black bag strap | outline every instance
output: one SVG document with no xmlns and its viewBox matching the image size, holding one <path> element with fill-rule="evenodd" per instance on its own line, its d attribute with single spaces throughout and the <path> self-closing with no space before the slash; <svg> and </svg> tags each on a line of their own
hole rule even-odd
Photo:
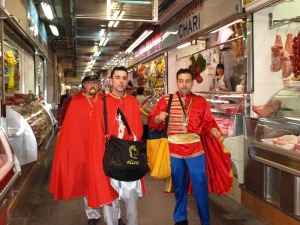
<svg viewBox="0 0 300 225">
<path fill-rule="evenodd" d="M 106 143 L 108 143 L 108 132 L 107 117 L 107 113 L 106 100 L 106 96 L 103 96 L 102 98 L 104 105 L 103 107 L 104 111 L 103 109 L 104 119 L 105 131 L 105 135 Z"/>
<path fill-rule="evenodd" d="M 167 110 L 168 116 L 166 117 L 165 124 L 162 135 L 162 137 L 167 137 L 166 132 L 167 134 L 168 125 L 169 121 L 169 117 L 170 109 L 173 97 L 173 94 L 170 94 L 169 97 L 167 108 Z"/>
</svg>

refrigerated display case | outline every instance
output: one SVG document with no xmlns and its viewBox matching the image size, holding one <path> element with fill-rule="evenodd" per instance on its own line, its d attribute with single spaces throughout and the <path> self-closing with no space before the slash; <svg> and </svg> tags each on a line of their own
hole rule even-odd
<svg viewBox="0 0 300 225">
<path fill-rule="evenodd" d="M 214 117 L 223 133 L 226 138 L 236 136 L 243 134 L 243 117 L 245 108 L 244 105 L 244 93 L 232 92 L 198 92 L 194 94 L 200 95 L 205 98 L 208 102 L 211 108 L 211 113 L 212 111 Z"/>
<path fill-rule="evenodd" d="M 40 146 L 43 142 L 47 135 L 51 132 L 52 128 L 52 122 L 50 117 L 47 112 L 42 105 L 38 104 L 26 104 L 22 106 L 12 106 L 10 107 L 23 116 L 23 118 L 27 121 L 31 128 L 36 138 L 38 146 Z"/>
<path fill-rule="evenodd" d="M 37 160 L 38 150 L 37 141 L 33 132 L 30 126 L 24 118 L 20 114 L 10 107 L 7 107 L 7 118 L 6 116 L 7 124 L 7 135 L 17 157 L 21 166 L 35 161 Z"/>
<path fill-rule="evenodd" d="M 0 128 L 0 206 L 1 204 L 0 213 L 0 223 L 2 224 L 6 224 L 7 222 L 7 211 L 9 206 L 10 198 L 12 198 L 14 194 L 13 190 L 20 176 L 21 171 L 20 166 L 16 157 L 9 143 L 8 139 L 3 130 L 1 126 Z"/>
<path fill-rule="evenodd" d="M 274 94 L 269 101 L 280 101 L 280 107 L 269 117 L 264 117 L 258 118 L 254 130 L 254 139 L 248 150 L 249 158 L 245 166 L 245 188 L 259 196 L 266 201 L 290 215 L 299 219 L 300 213 L 300 124 L 300 109 L 299 102 L 300 92 L 300 87 L 286 87 Z"/>
</svg>

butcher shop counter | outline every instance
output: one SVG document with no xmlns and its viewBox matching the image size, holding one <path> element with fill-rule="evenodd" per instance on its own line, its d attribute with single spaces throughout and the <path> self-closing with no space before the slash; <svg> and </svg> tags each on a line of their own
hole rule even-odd
<svg viewBox="0 0 300 225">
<path fill-rule="evenodd" d="M 250 145 L 248 152 L 250 159 L 246 161 L 245 168 L 245 189 L 254 194 L 264 201 L 269 203 L 295 219 L 300 220 L 300 130 L 300 108 L 299 103 L 300 91 L 299 87 L 286 87 L 277 92 L 269 101 L 280 101 L 280 107 L 268 117 L 263 117 L 257 118 L 256 126 L 253 129 L 253 141 Z"/>
<path fill-rule="evenodd" d="M 211 107 L 211 111 L 221 130 L 225 137 L 223 143 L 226 148 L 231 154 L 231 160 L 233 169 L 234 179 L 234 184 L 232 190 L 229 194 L 233 199 L 240 203 L 241 201 L 241 193 L 239 185 L 244 182 L 244 128 L 245 94 L 241 92 L 199 92 L 194 94 L 200 95 L 206 99 Z"/>
</svg>

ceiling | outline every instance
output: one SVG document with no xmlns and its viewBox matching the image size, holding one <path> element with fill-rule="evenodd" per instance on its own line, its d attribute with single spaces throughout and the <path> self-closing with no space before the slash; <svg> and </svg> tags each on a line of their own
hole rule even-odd
<svg viewBox="0 0 300 225">
<path fill-rule="evenodd" d="M 105 36 L 109 38 L 106 46 L 100 48 L 101 53 L 98 57 L 94 57 L 96 61 L 93 66 L 92 71 L 98 72 L 106 69 L 105 65 L 112 60 L 115 56 L 122 57 L 125 51 L 146 28 L 157 29 L 161 23 L 170 18 L 188 3 L 192 0 L 181 1 L 169 0 L 158 0 L 158 22 L 140 21 L 132 20 L 120 21 L 117 27 L 108 27 L 107 12 L 107 0 L 35 0 L 35 3 L 38 7 L 41 20 L 45 23 L 48 36 L 48 45 L 52 46 L 64 70 L 65 77 L 80 77 L 84 74 L 89 62 L 93 59 L 93 55 L 97 49 L 101 38 L 99 33 L 103 28 L 105 31 Z M 51 5 L 54 12 L 54 21 L 47 20 L 40 6 L 41 1 L 46 1 Z M 146 14 L 150 10 L 141 5 L 132 12 L 133 16 Z M 58 36 L 53 36 L 48 26 L 50 23 L 57 25 L 60 35 Z M 117 2 L 129 2 L 120 0 Z"/>
</svg>

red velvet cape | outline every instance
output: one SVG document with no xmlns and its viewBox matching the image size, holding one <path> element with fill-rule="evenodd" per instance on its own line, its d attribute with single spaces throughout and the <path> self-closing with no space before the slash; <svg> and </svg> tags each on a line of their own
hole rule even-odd
<svg viewBox="0 0 300 225">
<path fill-rule="evenodd" d="M 118 195 L 110 185 L 110 179 L 105 176 L 102 166 L 102 158 L 104 151 L 101 144 L 96 152 L 89 149 L 89 134 L 90 126 L 95 122 L 101 123 L 103 121 L 91 121 L 92 112 L 95 110 L 95 103 L 93 111 L 83 92 L 82 92 L 75 96 L 72 100 L 67 111 L 57 142 L 53 161 L 50 181 L 49 192 L 54 194 L 54 199 L 57 200 L 83 197 L 87 197 L 89 206 L 93 208 L 109 203 L 118 197 Z M 100 132 L 97 136 L 98 140 L 103 140 L 104 132 Z M 100 95 L 98 97 L 98 101 L 102 99 Z M 97 167 L 93 166 L 97 163 Z"/>
</svg>

